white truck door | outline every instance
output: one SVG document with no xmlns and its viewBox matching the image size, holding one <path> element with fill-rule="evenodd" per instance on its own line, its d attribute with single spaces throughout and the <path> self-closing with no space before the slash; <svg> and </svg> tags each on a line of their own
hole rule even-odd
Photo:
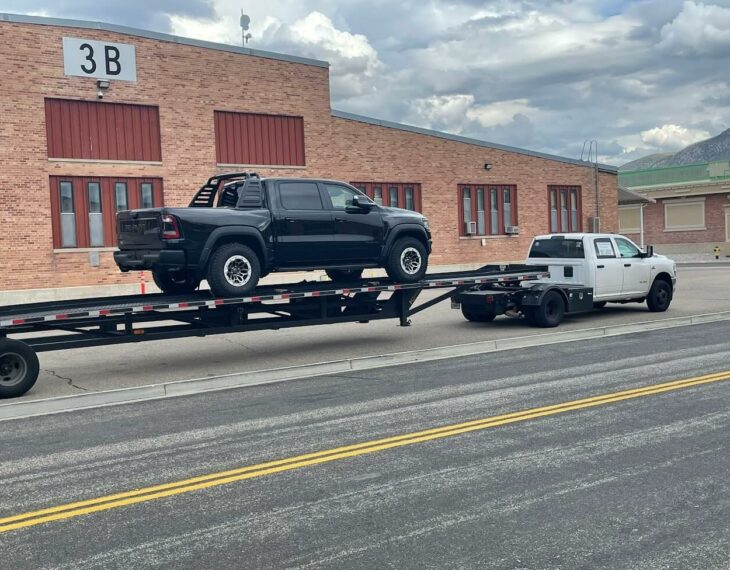
<svg viewBox="0 0 730 570">
<path fill-rule="evenodd" d="M 595 256 L 595 260 L 594 299 L 599 300 L 606 298 L 620 297 L 623 284 L 623 263 L 621 259 L 617 257 L 616 251 L 613 243 L 611 239 L 607 237 L 605 238 L 593 238 L 593 252 Z"/>
<path fill-rule="evenodd" d="M 622 295 L 627 296 L 636 295 L 641 296 L 646 295 L 650 286 L 651 261 L 646 258 L 642 258 L 641 253 L 638 247 L 626 238 L 615 237 L 614 240 L 623 265 L 623 278 Z"/>
</svg>

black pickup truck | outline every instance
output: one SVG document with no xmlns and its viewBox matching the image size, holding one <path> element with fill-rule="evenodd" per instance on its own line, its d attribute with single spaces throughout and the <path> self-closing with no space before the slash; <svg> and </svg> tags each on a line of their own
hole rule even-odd
<svg viewBox="0 0 730 570">
<path fill-rule="evenodd" d="M 350 184 L 328 180 L 296 178 L 259 178 L 255 173 L 236 173 L 214 176 L 199 190 L 187 208 L 160 208 L 124 211 L 117 214 L 118 250 L 113 256 L 121 271 L 151 270 L 156 284 L 164 293 L 192 293 L 205 278 L 215 296 L 232 297 L 248 294 L 255 288 L 260 278 L 274 271 L 313 270 L 324 269 L 332 280 L 342 282 L 359 279 L 364 268 L 384 267 L 391 278 L 399 282 L 414 282 L 424 277 L 431 248 L 431 237 L 427 219 L 417 212 L 379 206 Z"/>
</svg>

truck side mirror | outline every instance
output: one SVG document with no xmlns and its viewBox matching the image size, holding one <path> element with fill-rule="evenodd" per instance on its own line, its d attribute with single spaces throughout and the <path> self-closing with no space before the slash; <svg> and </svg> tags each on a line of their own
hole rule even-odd
<svg viewBox="0 0 730 570">
<path fill-rule="evenodd" d="M 352 207 L 361 209 L 368 210 L 373 208 L 373 203 L 369 201 L 369 199 L 363 196 L 355 195 L 352 200 Z"/>
<path fill-rule="evenodd" d="M 645 249 L 645 252 L 644 257 L 651 258 L 649 257 L 653 257 L 654 253 L 654 249 L 653 245 L 647 245 Z"/>
</svg>

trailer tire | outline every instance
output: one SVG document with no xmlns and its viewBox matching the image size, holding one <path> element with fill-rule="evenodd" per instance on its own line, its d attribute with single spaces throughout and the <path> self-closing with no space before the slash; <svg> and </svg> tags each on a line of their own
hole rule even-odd
<svg viewBox="0 0 730 570">
<path fill-rule="evenodd" d="M 254 290 L 257 285 L 261 275 L 261 268 L 259 259 L 255 252 L 249 247 L 239 243 L 228 243 L 219 247 L 213 252 L 209 266 L 207 280 L 214 295 L 218 297 L 232 297 L 245 296 Z"/>
<path fill-rule="evenodd" d="M 31 389 L 36 382 L 39 372 L 39 362 L 35 351 L 27 344 L 17 340 L 4 338 L 0 340 L 0 398 L 11 398 L 21 396 Z"/>
<path fill-rule="evenodd" d="M 389 277 L 393 280 L 400 283 L 410 283 L 420 281 L 426 273 L 428 256 L 426 249 L 419 239 L 406 237 L 398 240 L 393 244 L 387 258 L 386 270 Z"/>
<path fill-rule="evenodd" d="M 559 292 L 552 290 L 545 293 L 539 306 L 533 308 L 535 323 L 538 327 L 545 328 L 550 328 L 557 327 L 562 320 L 565 310 L 565 305 L 563 297 Z"/>
<path fill-rule="evenodd" d="M 185 294 L 194 292 L 198 287 L 200 283 L 192 274 L 183 274 L 181 279 L 175 272 L 157 271 L 153 270 L 152 274 L 154 282 L 163 293 L 174 295 L 179 294 Z"/>
<path fill-rule="evenodd" d="M 530 326 L 537 326 L 535 315 L 535 307 L 526 307 L 522 309 L 522 313 L 526 323 Z"/>
<path fill-rule="evenodd" d="M 648 307 L 651 312 L 665 312 L 669 307 L 672 300 L 672 288 L 670 284 L 661 279 L 656 279 L 652 285 L 652 286 L 646 300 Z"/>
<path fill-rule="evenodd" d="M 356 281 L 362 278 L 363 269 L 349 269 L 351 270 L 343 269 L 327 269 L 326 273 L 330 280 L 335 283 L 350 282 Z"/>
<path fill-rule="evenodd" d="M 465 319 L 471 322 L 492 322 L 496 316 L 494 312 L 489 311 L 485 309 L 479 309 L 474 307 L 470 307 L 462 304 L 461 309 L 462 314 Z"/>
</svg>

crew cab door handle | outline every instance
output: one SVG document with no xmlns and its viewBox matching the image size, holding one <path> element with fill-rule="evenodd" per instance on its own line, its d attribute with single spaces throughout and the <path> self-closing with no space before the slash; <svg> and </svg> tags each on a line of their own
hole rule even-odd
<svg viewBox="0 0 730 570">
<path fill-rule="evenodd" d="M 605 268 L 605 265 L 597 265 L 597 269 L 601 269 Z"/>
<path fill-rule="evenodd" d="M 282 219 L 284 220 L 283 221 L 292 223 L 296 222 L 296 220 L 292 218 L 286 217 Z"/>
<path fill-rule="evenodd" d="M 338 222 L 343 222 L 348 221 L 344 218 L 338 217 L 335 217 L 335 221 Z"/>
<path fill-rule="evenodd" d="M 624 267 L 630 267 L 633 265 L 629 263 L 630 264 L 624 264 Z"/>
</svg>

